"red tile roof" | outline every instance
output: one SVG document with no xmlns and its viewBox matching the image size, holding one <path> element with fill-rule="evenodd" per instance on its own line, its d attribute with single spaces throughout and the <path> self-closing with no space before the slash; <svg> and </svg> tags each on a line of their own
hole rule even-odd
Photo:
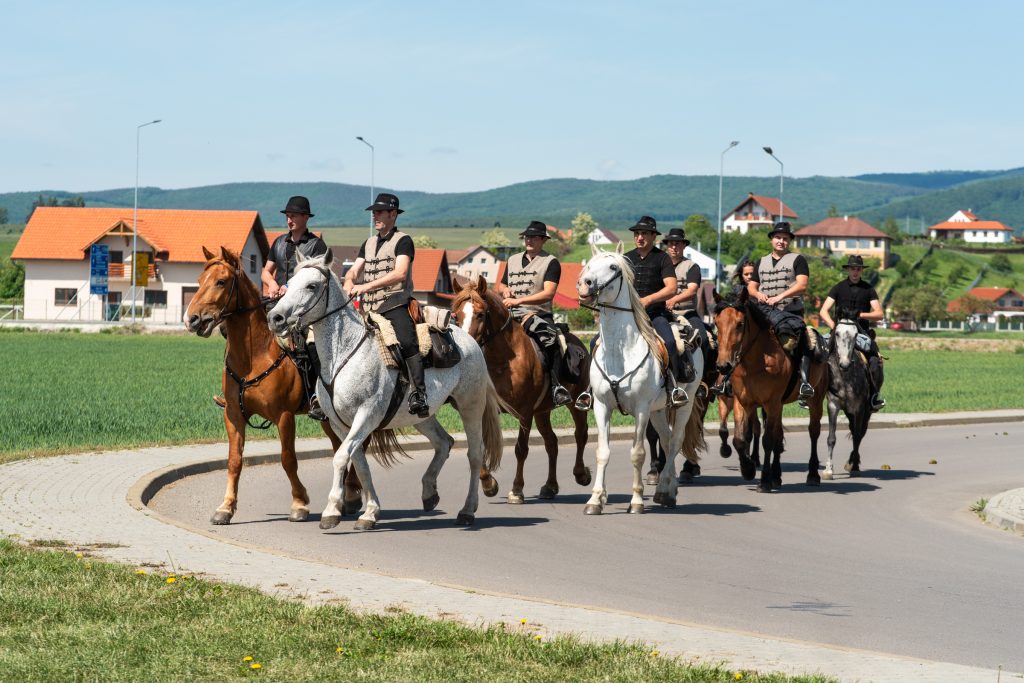
<svg viewBox="0 0 1024 683">
<path fill-rule="evenodd" d="M 970 290 L 969 294 L 979 299 L 990 301 L 995 301 L 1007 294 L 1013 294 L 1020 298 L 1024 298 L 1021 294 L 1017 293 L 1016 290 L 1010 288 L 988 287 L 977 287 Z"/>
<path fill-rule="evenodd" d="M 933 225 L 928 229 L 939 231 L 964 231 L 968 230 L 973 231 L 1006 231 L 1013 232 L 1013 229 L 1006 226 L 998 221 L 989 221 L 973 220 L 969 222 L 952 222 L 946 221 Z"/>
<path fill-rule="evenodd" d="M 978 219 L 976 215 L 969 209 L 967 210 L 962 210 L 959 212 L 972 221 L 977 221 Z"/>
<path fill-rule="evenodd" d="M 770 215 L 779 216 L 786 218 L 797 219 L 798 215 L 786 205 L 777 198 L 768 197 L 756 195 L 749 193 L 747 198 L 735 207 L 730 213 L 735 213 L 746 204 L 751 201 L 763 207 Z"/>
<path fill-rule="evenodd" d="M 150 245 L 170 262 L 205 262 L 202 246 L 214 250 L 223 245 L 234 251 L 241 252 L 249 235 L 253 232 L 263 254 L 267 254 L 268 244 L 258 213 L 254 211 L 218 211 L 138 209 L 138 236 L 140 241 Z M 90 246 L 120 224 L 130 234 L 133 217 L 132 208 L 38 207 L 33 213 L 12 254 L 11 259 L 87 260 Z"/>
<path fill-rule="evenodd" d="M 887 240 L 891 239 L 887 234 L 875 228 L 863 221 L 855 217 L 829 217 L 817 223 L 805 227 L 795 232 L 795 236 L 802 237 L 818 236 L 825 237 L 862 237 Z"/>
<path fill-rule="evenodd" d="M 437 288 L 436 284 L 439 276 L 445 279 L 449 278 L 448 263 L 444 249 L 417 248 L 415 253 L 412 268 L 413 291 L 418 292 L 434 292 Z M 448 291 L 452 290 L 449 283 Z"/>
</svg>

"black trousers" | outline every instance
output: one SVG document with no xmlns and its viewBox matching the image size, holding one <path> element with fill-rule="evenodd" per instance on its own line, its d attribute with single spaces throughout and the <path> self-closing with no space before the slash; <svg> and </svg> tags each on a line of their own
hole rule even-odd
<svg viewBox="0 0 1024 683">
<path fill-rule="evenodd" d="M 380 313 L 384 318 L 391 322 L 400 345 L 402 356 L 406 358 L 419 354 L 419 345 L 414 324 L 406 306 L 402 306 Z"/>
</svg>

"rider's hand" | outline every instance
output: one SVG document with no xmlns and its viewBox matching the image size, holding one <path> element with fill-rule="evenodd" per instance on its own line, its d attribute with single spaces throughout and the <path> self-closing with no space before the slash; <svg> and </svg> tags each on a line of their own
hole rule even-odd
<svg viewBox="0 0 1024 683">
<path fill-rule="evenodd" d="M 273 284 L 269 285 L 267 289 L 268 297 L 272 299 L 276 299 L 281 295 L 280 288 L 275 281 Z"/>
<path fill-rule="evenodd" d="M 503 304 L 506 308 L 511 309 L 519 304 L 519 300 L 512 297 L 508 297 L 503 300 Z"/>
</svg>

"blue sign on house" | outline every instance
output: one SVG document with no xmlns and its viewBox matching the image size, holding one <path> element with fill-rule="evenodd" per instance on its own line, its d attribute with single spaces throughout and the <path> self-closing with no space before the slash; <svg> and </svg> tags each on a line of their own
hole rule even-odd
<svg viewBox="0 0 1024 683">
<path fill-rule="evenodd" d="M 109 247 L 105 245 L 93 244 L 90 250 L 90 294 L 107 296 L 108 292 L 109 256 Z"/>
</svg>

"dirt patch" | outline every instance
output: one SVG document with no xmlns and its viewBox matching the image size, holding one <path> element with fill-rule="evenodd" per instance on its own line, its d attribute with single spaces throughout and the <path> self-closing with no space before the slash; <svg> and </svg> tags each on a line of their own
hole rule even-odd
<svg viewBox="0 0 1024 683">
<path fill-rule="evenodd" d="M 1018 348 L 1024 347 L 1024 342 L 1018 339 L 1012 339 L 931 338 L 918 336 L 879 337 L 878 341 L 881 349 L 918 350 L 932 351 L 933 350 L 1014 353 Z"/>
</svg>

